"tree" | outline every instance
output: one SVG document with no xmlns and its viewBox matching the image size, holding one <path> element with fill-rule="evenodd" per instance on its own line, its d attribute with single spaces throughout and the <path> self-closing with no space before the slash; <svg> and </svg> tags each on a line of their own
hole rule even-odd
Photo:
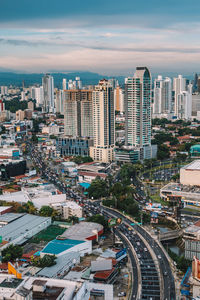
<svg viewBox="0 0 200 300">
<path fill-rule="evenodd" d="M 54 209 L 52 207 L 48 206 L 42 206 L 40 210 L 39 211 L 39 215 L 42 216 L 47 217 L 51 217 L 54 211 Z"/>
<path fill-rule="evenodd" d="M 74 157 L 70 160 L 76 163 L 76 164 L 80 164 L 90 162 L 94 161 L 93 160 L 90 156 L 84 156 L 86 157 L 80 156 L 76 156 Z"/>
<path fill-rule="evenodd" d="M 102 197 L 106 197 L 108 194 L 108 189 L 106 181 L 100 178 L 101 177 L 96 177 L 96 179 L 92 181 L 90 186 L 87 191 L 88 191 L 89 197 L 92 198 L 97 199 Z"/>
<path fill-rule="evenodd" d="M 165 145 L 158 145 L 157 157 L 159 160 L 163 160 L 169 158 L 170 156 L 169 148 Z"/>
<path fill-rule="evenodd" d="M 44 257 L 38 259 L 34 259 L 33 261 L 33 265 L 38 267 L 43 268 L 52 266 L 56 264 L 56 256 L 54 255 L 46 255 L 48 254 L 44 255 Z"/>
<path fill-rule="evenodd" d="M 105 231 L 109 230 L 108 229 L 108 222 L 103 215 L 98 214 L 93 216 L 92 216 L 88 218 L 87 219 L 88 222 L 92 222 L 100 224 L 103 226 Z"/>
<path fill-rule="evenodd" d="M 15 245 L 11 244 L 11 245 L 7 247 L 7 248 L 2 251 L 3 262 L 14 261 L 18 258 L 21 258 L 23 253 L 23 248 L 18 245 Z"/>
</svg>

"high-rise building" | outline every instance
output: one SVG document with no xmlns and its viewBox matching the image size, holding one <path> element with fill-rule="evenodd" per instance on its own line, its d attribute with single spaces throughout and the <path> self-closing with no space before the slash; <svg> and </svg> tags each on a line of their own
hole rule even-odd
<svg viewBox="0 0 200 300">
<path fill-rule="evenodd" d="M 65 135 L 69 136 L 78 137 L 92 137 L 93 135 L 92 111 L 92 91 L 90 90 L 68 90 L 64 91 L 64 108 L 65 130 Z"/>
<path fill-rule="evenodd" d="M 183 75 L 179 75 L 178 78 L 174 78 L 174 102 L 175 100 L 174 107 L 174 115 L 175 115 L 177 119 L 183 119 L 187 120 L 191 118 L 192 110 L 192 93 L 193 85 L 189 83 L 188 85 L 186 79 L 181 76 Z"/>
<path fill-rule="evenodd" d="M 151 76 L 149 70 L 145 67 L 137 67 L 134 77 L 130 77 L 125 79 L 125 103 L 126 125 L 126 145 L 130 146 L 139 147 L 145 146 L 151 144 Z"/>
<path fill-rule="evenodd" d="M 42 107 L 44 103 L 44 95 L 43 86 L 39 86 L 41 87 L 33 87 L 31 91 L 31 95 L 32 99 L 35 99 L 36 101 L 36 106 L 38 107 Z"/>
<path fill-rule="evenodd" d="M 125 112 L 124 111 L 124 90 L 118 85 L 114 90 L 114 98 L 115 110 L 121 113 Z"/>
<path fill-rule="evenodd" d="M 82 89 L 82 80 L 81 82 L 80 77 L 76 77 L 74 81 L 70 79 L 68 82 L 68 89 L 71 90 Z"/>
<path fill-rule="evenodd" d="M 197 92 L 200 93 L 200 76 L 198 76 L 197 83 Z"/>
<path fill-rule="evenodd" d="M 42 79 L 42 83 L 44 94 L 44 103 L 43 108 L 44 112 L 54 112 L 55 107 L 54 98 L 54 80 L 52 76 L 50 74 L 46 74 Z"/>
<path fill-rule="evenodd" d="M 111 85 L 108 80 L 102 79 L 96 87 L 92 94 L 93 110 L 93 122 L 94 142 L 94 146 L 90 148 L 90 156 L 96 161 L 101 161 L 107 163 L 113 160 L 113 152 L 115 141 L 115 130 L 114 95 L 113 89 Z"/>
<path fill-rule="evenodd" d="M 184 91 L 186 91 L 186 79 L 181 76 L 183 75 L 178 75 L 178 76 L 176 79 L 175 77 L 173 82 L 174 98 L 174 114 L 178 119 L 178 106 L 179 108 L 178 99 L 180 98 L 179 95 L 180 94 Z"/>
<path fill-rule="evenodd" d="M 137 67 L 135 73 L 133 77 L 129 77 L 125 79 L 125 144 L 128 149 L 132 149 L 139 153 L 139 159 L 141 160 L 150 158 L 155 157 L 157 151 L 155 146 L 151 146 L 151 75 L 149 70 L 145 67 Z"/>
<path fill-rule="evenodd" d="M 153 116 L 158 117 L 163 115 L 164 114 L 169 114 L 171 111 L 172 94 L 172 90 L 171 79 L 167 77 L 164 79 L 163 80 L 162 76 L 158 76 L 158 77 L 154 82 L 154 93 L 153 112 Z"/>
<path fill-rule="evenodd" d="M 62 114 L 64 114 L 64 94 L 63 90 L 57 90 L 56 93 L 56 112 Z"/>
<path fill-rule="evenodd" d="M 65 90 L 67 89 L 67 82 L 65 78 L 64 78 L 62 82 L 62 89 Z"/>
</svg>

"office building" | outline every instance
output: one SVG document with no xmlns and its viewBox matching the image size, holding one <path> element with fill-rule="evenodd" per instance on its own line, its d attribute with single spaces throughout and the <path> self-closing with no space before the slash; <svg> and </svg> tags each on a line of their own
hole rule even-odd
<svg viewBox="0 0 200 300">
<path fill-rule="evenodd" d="M 165 114 L 169 114 L 171 112 L 172 92 L 172 88 L 171 79 L 167 77 L 164 79 L 163 80 L 162 76 L 158 76 L 158 77 L 154 82 L 154 93 L 153 112 L 153 117 L 161 117 Z"/>
<path fill-rule="evenodd" d="M 119 86 L 117 86 L 114 90 L 114 97 L 115 111 L 122 113 L 124 112 L 124 90 Z"/>
<path fill-rule="evenodd" d="M 58 138 L 56 142 L 57 151 L 59 152 L 61 156 L 89 156 L 90 153 L 89 152 L 90 147 L 93 146 L 93 140 L 89 138 L 85 137 L 78 137 L 64 136 L 59 138 Z"/>
<path fill-rule="evenodd" d="M 113 88 L 107 80 L 104 79 L 99 82 L 92 94 L 93 108 L 93 126 L 94 146 L 90 148 L 90 156 L 96 161 L 101 161 L 107 163 L 113 160 L 114 156 L 113 152 L 115 141 L 115 124 L 114 101 L 114 95 Z"/>
<path fill-rule="evenodd" d="M 137 67 L 135 73 L 133 77 L 129 77 L 125 79 L 125 143 L 127 148 L 131 151 L 134 149 L 137 152 L 139 149 L 139 160 L 148 159 L 156 156 L 156 149 L 152 150 L 152 149 L 157 147 L 155 145 L 151 146 L 151 75 L 149 71 L 146 67 Z"/>
<path fill-rule="evenodd" d="M 44 95 L 44 103 L 43 108 L 44 112 L 54 112 L 55 107 L 54 98 L 54 81 L 53 77 L 49 74 L 46 74 L 42 79 L 42 83 Z"/>
<path fill-rule="evenodd" d="M 64 119 L 65 123 L 64 128 L 65 135 L 75 137 L 92 137 L 93 135 L 93 131 L 92 108 L 92 91 L 90 90 L 67 90 L 65 91 L 64 92 Z"/>
</svg>

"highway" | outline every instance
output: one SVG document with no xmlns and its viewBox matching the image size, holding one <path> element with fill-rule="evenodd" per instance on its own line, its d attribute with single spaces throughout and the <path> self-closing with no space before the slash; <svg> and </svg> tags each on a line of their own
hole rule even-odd
<svg viewBox="0 0 200 300">
<path fill-rule="evenodd" d="M 82 197 L 67 187 L 66 187 L 64 183 L 60 181 L 57 174 L 54 174 L 54 172 L 43 159 L 42 154 L 32 144 L 28 143 L 28 146 L 32 160 L 41 170 L 42 176 L 50 182 L 54 183 L 58 188 L 70 198 L 78 203 L 83 204 L 86 212 L 90 211 L 93 214 L 102 213 L 105 217 L 109 218 L 113 216 L 122 218 L 123 222 L 116 230 L 116 233 L 121 237 L 123 242 L 127 247 L 133 270 L 133 285 L 131 299 L 134 300 L 157 300 L 161 299 L 166 300 L 174 300 L 176 299 L 174 278 L 170 266 L 169 262 L 163 250 L 158 244 L 142 227 L 137 225 L 133 226 L 131 225 L 131 221 L 119 212 L 102 206 L 101 207 L 100 202 L 91 202 L 82 198 Z M 135 259 L 133 253 L 121 233 L 125 235 L 135 250 L 140 264 L 140 271 L 142 280 L 141 285 L 142 283 L 141 295 L 138 295 L 138 272 Z M 152 254 L 153 251 L 159 263 L 159 275 Z M 148 248 L 138 234 L 141 234 L 151 248 L 150 252 Z M 159 277 L 160 275 L 162 276 L 164 287 L 163 292 L 161 289 Z M 129 230 L 131 226 L 133 230 Z"/>
<path fill-rule="evenodd" d="M 163 277 L 164 283 L 164 300 L 176 300 L 175 284 L 173 275 L 171 269 L 170 264 L 164 252 L 160 246 L 158 244 L 141 226 L 136 225 L 132 226 L 132 227 L 142 235 L 154 252 L 158 259 L 160 268 L 161 276 Z M 131 222 L 130 220 L 120 213 L 104 207 L 104 209 L 117 217 L 121 217 L 122 218 L 124 222 L 128 223 L 131 228 Z M 148 298 L 143 298 L 146 299 L 150 299 Z"/>
</svg>

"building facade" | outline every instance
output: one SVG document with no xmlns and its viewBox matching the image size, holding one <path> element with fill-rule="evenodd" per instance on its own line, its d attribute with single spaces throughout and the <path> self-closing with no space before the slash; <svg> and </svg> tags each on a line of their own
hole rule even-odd
<svg viewBox="0 0 200 300">
<path fill-rule="evenodd" d="M 64 129 L 65 135 L 75 137 L 92 137 L 93 135 L 92 110 L 92 91 L 90 90 L 68 90 L 64 91 L 64 117 L 65 125 Z"/>
<path fill-rule="evenodd" d="M 164 79 L 163 80 L 162 76 L 158 76 L 158 77 L 154 82 L 154 93 L 153 112 L 153 116 L 158 117 L 159 117 L 163 114 L 168 114 L 171 112 L 172 92 L 172 88 L 171 79 L 167 77 Z"/>
<path fill-rule="evenodd" d="M 42 83 L 44 95 L 44 103 L 43 108 L 44 112 L 54 112 L 55 107 L 54 94 L 54 81 L 53 77 L 49 74 L 46 74 L 42 79 Z"/>
<path fill-rule="evenodd" d="M 93 147 L 93 140 L 89 138 L 83 138 L 81 137 L 75 138 L 68 136 L 64 137 L 62 137 L 57 139 L 56 144 L 57 150 L 60 154 L 62 156 L 89 156 L 89 149 L 92 145 Z"/>
<path fill-rule="evenodd" d="M 113 160 L 114 157 L 113 152 L 115 141 L 115 125 L 114 102 L 114 94 L 113 89 L 109 82 L 104 79 L 99 82 L 92 94 L 93 112 L 93 126 L 94 146 L 90 148 L 90 156 L 96 161 L 101 161 L 107 163 Z"/>
<path fill-rule="evenodd" d="M 136 150 L 137 148 L 140 153 L 140 160 L 152 158 L 151 154 L 156 152 L 152 151 L 151 140 L 151 75 L 149 71 L 146 67 L 137 67 L 135 73 L 133 77 L 129 77 L 125 79 L 125 144 L 128 149 L 132 148 Z"/>
</svg>

